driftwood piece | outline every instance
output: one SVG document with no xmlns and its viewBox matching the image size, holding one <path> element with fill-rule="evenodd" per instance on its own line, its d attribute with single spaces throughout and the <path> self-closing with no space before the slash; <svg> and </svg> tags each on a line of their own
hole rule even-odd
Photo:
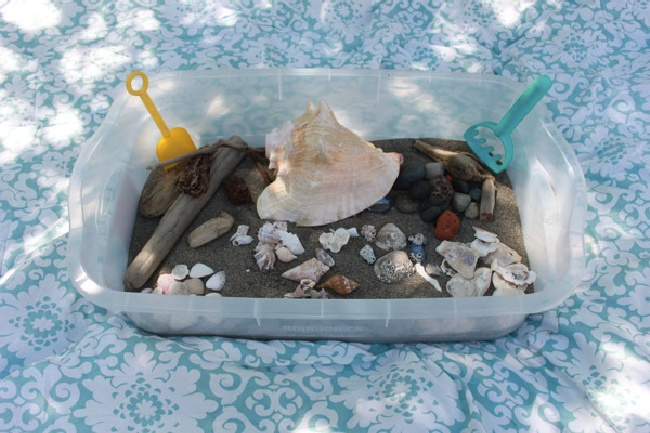
<svg viewBox="0 0 650 433">
<path fill-rule="evenodd" d="M 231 229 L 234 224 L 234 218 L 229 214 L 225 212 L 221 212 L 218 216 L 210 219 L 199 226 L 190 233 L 187 238 L 187 243 L 190 247 L 195 248 L 206 244 L 216 239 Z"/>
<path fill-rule="evenodd" d="M 480 213 L 479 211 L 481 221 L 492 221 L 494 214 L 494 209 L 496 201 L 496 191 L 495 182 L 493 178 L 488 178 L 483 181 L 482 188 L 480 206 Z"/>
<path fill-rule="evenodd" d="M 155 218 L 163 215 L 180 194 L 178 187 L 178 173 L 172 170 L 168 171 L 160 167 L 150 173 L 144 185 L 139 204 L 138 210 L 140 215 L 146 218 Z"/>
<path fill-rule="evenodd" d="M 436 161 L 441 162 L 444 166 L 447 173 L 457 180 L 472 181 L 480 181 L 486 178 L 492 178 L 493 176 L 473 154 L 465 152 L 458 152 L 450 151 L 434 147 L 430 144 L 420 140 L 416 140 L 413 147 Z"/>
<path fill-rule="evenodd" d="M 125 278 L 125 284 L 129 289 L 140 288 L 153 274 L 157 268 L 199 213 L 208 202 L 219 187 L 223 178 L 229 175 L 243 159 L 246 154 L 243 150 L 248 148 L 246 144 L 241 138 L 233 136 L 228 141 L 230 146 L 217 149 L 211 168 L 210 185 L 208 192 L 196 198 L 183 194 L 176 199 L 161 219 L 152 236 L 128 267 Z"/>
</svg>

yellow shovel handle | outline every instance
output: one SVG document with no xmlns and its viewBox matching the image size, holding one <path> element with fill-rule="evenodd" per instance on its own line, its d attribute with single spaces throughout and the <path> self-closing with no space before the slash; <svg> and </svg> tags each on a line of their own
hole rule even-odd
<svg viewBox="0 0 650 433">
<path fill-rule="evenodd" d="M 132 71 L 127 77 L 126 82 L 126 86 L 129 93 L 134 96 L 139 96 L 158 127 L 163 137 L 169 137 L 171 133 L 169 129 L 156 108 L 152 100 L 148 95 L 146 91 L 148 86 L 148 79 L 146 74 L 141 71 Z M 137 90 L 133 89 L 132 85 L 132 81 L 136 76 L 141 78 L 142 84 L 141 88 Z"/>
</svg>

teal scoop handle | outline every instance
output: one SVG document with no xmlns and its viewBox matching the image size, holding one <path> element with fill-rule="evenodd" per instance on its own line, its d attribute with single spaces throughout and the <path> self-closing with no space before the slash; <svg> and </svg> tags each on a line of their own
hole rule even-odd
<svg viewBox="0 0 650 433">
<path fill-rule="evenodd" d="M 530 113 L 538 102 L 546 95 L 552 84 L 551 80 L 546 74 L 538 77 L 526 88 L 524 92 L 497 123 L 494 132 L 496 136 L 500 137 L 504 135 L 510 135 L 513 130 L 518 126 L 528 113 Z"/>
</svg>

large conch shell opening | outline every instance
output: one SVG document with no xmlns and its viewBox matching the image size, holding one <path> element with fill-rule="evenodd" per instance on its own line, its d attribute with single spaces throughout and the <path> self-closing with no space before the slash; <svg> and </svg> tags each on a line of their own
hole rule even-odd
<svg viewBox="0 0 650 433">
<path fill-rule="evenodd" d="M 402 157 L 400 153 L 385 153 L 347 128 L 340 124 L 326 102 L 322 101 L 316 106 L 310 102 L 302 115 L 292 122 L 288 122 L 266 135 L 265 152 L 270 161 L 269 168 L 277 170 L 276 179 L 260 195 L 257 202 L 257 208 L 260 218 L 266 220 L 280 220 L 296 222 L 300 226 L 319 226 L 352 216 L 372 205 L 388 193 L 399 173 Z"/>
</svg>

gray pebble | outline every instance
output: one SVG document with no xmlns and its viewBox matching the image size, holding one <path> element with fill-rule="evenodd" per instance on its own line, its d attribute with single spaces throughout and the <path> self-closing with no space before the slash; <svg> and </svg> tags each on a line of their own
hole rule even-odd
<svg viewBox="0 0 650 433">
<path fill-rule="evenodd" d="M 478 188 L 474 187 L 469 190 L 469 194 L 472 201 L 476 202 L 480 202 L 481 196 L 481 192 L 482 192 L 481 188 Z"/>
<path fill-rule="evenodd" d="M 400 172 L 394 183 L 393 188 L 399 190 L 408 190 L 415 181 L 425 178 L 426 172 L 424 162 L 418 159 L 411 158 L 404 161 L 400 168 Z"/>
<path fill-rule="evenodd" d="M 430 192 L 430 188 L 428 180 L 421 179 L 414 182 L 411 186 L 409 193 L 410 197 L 414 200 L 419 201 L 423 201 L 428 197 Z"/>
<path fill-rule="evenodd" d="M 465 217 L 469 218 L 470 219 L 477 219 L 479 216 L 479 204 L 475 202 L 471 202 L 467 207 L 465 211 Z"/>
<path fill-rule="evenodd" d="M 471 199 L 469 195 L 464 193 L 456 192 L 452 200 L 452 205 L 454 209 L 458 212 L 463 213 L 471 202 Z"/>
<path fill-rule="evenodd" d="M 468 193 L 470 189 L 470 187 L 469 182 L 462 180 L 453 180 L 452 183 L 454 190 L 458 192 L 464 193 Z"/>
<path fill-rule="evenodd" d="M 442 214 L 443 210 L 443 208 L 439 206 L 429 206 L 421 211 L 420 213 L 420 217 L 423 221 L 428 222 L 432 222 Z"/>
<path fill-rule="evenodd" d="M 396 197 L 395 202 L 395 206 L 401 213 L 408 214 L 412 214 L 418 212 L 419 207 L 421 203 L 410 198 L 408 194 L 401 194 Z"/>
<path fill-rule="evenodd" d="M 426 173 L 426 178 L 429 179 L 439 176 L 442 176 L 444 173 L 444 167 L 442 163 L 436 162 L 430 162 L 432 163 L 427 163 L 425 167 Z"/>
</svg>

